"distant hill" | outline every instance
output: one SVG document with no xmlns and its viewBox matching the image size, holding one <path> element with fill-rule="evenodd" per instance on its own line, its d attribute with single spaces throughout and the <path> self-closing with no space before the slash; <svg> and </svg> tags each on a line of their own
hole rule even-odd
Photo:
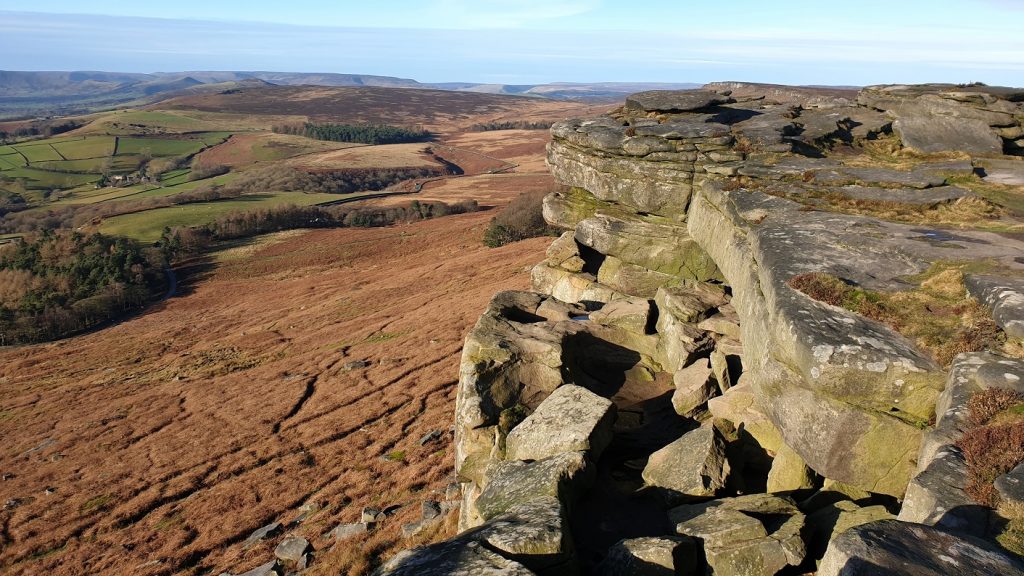
<svg viewBox="0 0 1024 576">
<path fill-rule="evenodd" d="M 90 71 L 54 72 L 34 72 L 0 71 L 0 119 L 80 114 L 129 105 L 145 105 L 176 96 L 191 94 L 210 94 L 238 88 L 268 85 L 288 86 L 369 87 L 428 89 L 501 95 L 511 95 L 563 100 L 606 102 L 621 100 L 625 95 L 642 90 L 696 88 L 699 84 L 634 83 L 562 83 L 518 85 L 469 83 L 465 82 L 421 83 L 412 79 L 364 74 L 219 71 L 162 72 L 149 74 Z"/>
</svg>

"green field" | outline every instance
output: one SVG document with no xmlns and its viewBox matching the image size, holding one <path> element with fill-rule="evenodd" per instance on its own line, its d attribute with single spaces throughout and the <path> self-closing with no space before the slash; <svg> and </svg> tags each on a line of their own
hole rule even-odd
<svg viewBox="0 0 1024 576">
<path fill-rule="evenodd" d="M 51 172 L 28 167 L 19 167 L 11 170 L 5 170 L 2 175 L 6 178 L 17 179 L 22 178 L 26 179 L 26 188 L 33 189 L 67 189 L 99 181 L 101 174 L 83 174 Z"/>
<path fill-rule="evenodd" d="M 40 141 L 42 142 L 29 144 L 20 144 L 13 147 L 32 163 L 50 161 L 59 161 L 63 159 L 58 152 L 45 141 Z"/>
<path fill-rule="evenodd" d="M 119 156 L 124 155 L 147 155 L 155 157 L 186 155 L 196 153 L 206 146 L 201 140 L 193 140 L 189 139 L 175 140 L 152 138 L 120 137 L 118 141 L 116 154 Z"/>
<path fill-rule="evenodd" d="M 163 186 L 172 186 L 188 182 L 188 177 L 191 170 L 187 169 L 181 169 L 169 171 L 160 175 L 160 181 Z"/>
<path fill-rule="evenodd" d="M 97 158 L 111 156 L 114 151 L 114 137 L 104 136 L 82 138 L 52 144 L 67 160 L 77 160 Z"/>
<path fill-rule="evenodd" d="M 151 184 L 142 184 L 117 188 L 84 189 L 73 193 L 53 203 L 55 205 L 75 205 L 92 204 L 114 200 L 132 200 L 173 195 L 194 190 L 204 186 L 225 184 L 237 178 L 238 174 L 234 173 L 226 174 L 202 180 L 190 181 L 182 178 L 178 184 L 162 182 L 163 186 L 158 186 Z"/>
<path fill-rule="evenodd" d="M 10 155 L 0 156 L 0 171 L 9 170 L 23 166 L 23 160 L 21 156 L 16 154 L 12 154 Z"/>
<path fill-rule="evenodd" d="M 250 195 L 235 199 L 167 207 L 114 217 L 104 221 L 100 227 L 100 231 L 106 234 L 126 236 L 144 242 L 156 242 L 165 227 L 188 226 L 196 226 L 211 222 L 217 218 L 233 212 L 240 212 L 290 204 L 305 206 L 341 199 L 341 195 L 318 193 L 308 194 L 300 192 L 279 192 Z"/>
</svg>

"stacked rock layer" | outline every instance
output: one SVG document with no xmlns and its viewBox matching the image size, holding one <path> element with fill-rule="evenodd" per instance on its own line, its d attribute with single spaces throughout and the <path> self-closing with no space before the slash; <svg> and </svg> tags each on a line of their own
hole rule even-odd
<svg viewBox="0 0 1024 576">
<path fill-rule="evenodd" d="M 401 554 L 382 569 L 384 574 L 663 574 L 772 575 L 788 569 L 842 575 L 914 565 L 917 574 L 978 573 L 1024 574 L 1019 558 L 984 539 L 996 514 L 967 498 L 965 463 L 955 444 L 964 433 L 966 404 L 974 392 L 995 387 L 1023 392 L 1024 363 L 992 352 L 962 354 L 948 368 L 891 327 L 792 288 L 793 278 L 822 273 L 864 289 L 890 292 L 913 289 L 912 280 L 944 262 L 985 261 L 986 274 L 968 275 L 965 284 L 971 294 L 991 309 L 1005 339 L 1020 338 L 1024 317 L 1024 243 L 989 226 L 966 226 L 954 233 L 875 214 L 883 208 L 941 214 L 987 203 L 966 182 L 1024 188 L 1024 160 L 1015 158 L 1021 148 L 1024 92 L 976 87 L 928 86 L 872 87 L 844 98 L 779 87 L 721 84 L 706 90 L 638 93 L 609 116 L 555 124 L 547 162 L 563 188 L 544 199 L 544 218 L 564 231 L 532 273 L 534 292 L 498 293 L 467 338 L 462 359 L 456 414 L 456 473 L 463 487 L 459 534 L 451 541 Z M 912 162 L 889 165 L 866 152 L 874 142 L 896 142 Z M 1016 470 L 995 484 L 1007 503 L 1021 496 Z M 1003 212 L 999 223 L 1015 227 L 1017 214 Z"/>
</svg>

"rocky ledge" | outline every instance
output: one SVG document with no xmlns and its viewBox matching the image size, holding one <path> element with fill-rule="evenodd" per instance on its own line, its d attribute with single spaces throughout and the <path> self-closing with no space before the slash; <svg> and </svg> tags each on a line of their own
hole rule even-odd
<svg viewBox="0 0 1024 576">
<path fill-rule="evenodd" d="M 608 116 L 556 123 L 547 155 L 552 174 L 566 187 L 545 199 L 545 219 L 565 230 L 533 272 L 534 292 L 499 293 L 469 335 L 463 350 L 456 414 L 456 473 L 463 486 L 459 535 L 452 540 L 401 554 L 381 569 L 382 574 L 700 574 L 759 576 L 781 573 L 856 574 L 1023 574 L 1024 470 L 1019 457 L 993 481 L 970 467 L 980 439 L 1011 433 L 1010 460 L 1024 437 L 1024 344 L 1024 91 L 980 86 L 882 86 L 846 93 L 730 83 L 701 90 L 636 94 Z M 990 395 L 997 407 L 979 417 Z M 979 436 L 980 425 L 1000 428 Z"/>
</svg>

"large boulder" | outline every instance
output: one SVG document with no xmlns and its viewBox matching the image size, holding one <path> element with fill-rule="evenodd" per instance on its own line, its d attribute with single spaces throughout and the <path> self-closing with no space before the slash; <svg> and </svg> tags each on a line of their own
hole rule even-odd
<svg viewBox="0 0 1024 576">
<path fill-rule="evenodd" d="M 800 533 L 804 525 L 804 516 L 790 499 L 762 494 L 712 501 L 703 504 L 683 506 L 670 510 L 670 516 L 678 533 L 701 539 L 706 560 L 715 576 L 772 576 L 787 566 L 799 566 L 807 553 Z"/>
<path fill-rule="evenodd" d="M 982 275 L 970 275 L 965 278 L 965 283 L 970 294 L 992 310 L 993 318 L 1009 337 L 1016 338 L 1024 338 L 1024 280 Z"/>
<path fill-rule="evenodd" d="M 659 537 L 644 537 L 621 540 L 610 548 L 606 556 L 593 572 L 600 576 L 674 576 L 678 574 L 697 574 L 697 542 L 691 538 L 667 536 Z"/>
<path fill-rule="evenodd" d="M 587 452 L 593 461 L 597 461 L 612 437 L 612 428 L 615 418 L 615 407 L 610 401 L 579 386 L 566 384 L 558 388 L 539 405 L 535 411 L 509 433 L 506 440 L 506 458 L 513 460 L 539 460 L 567 452 Z"/>
<path fill-rule="evenodd" d="M 893 122 L 893 130 L 899 136 L 905 147 L 924 153 L 951 152 L 959 151 L 975 154 L 1002 154 L 1003 146 L 1002 140 L 986 122 L 978 119 L 947 117 L 928 115 L 913 115 L 899 118 Z"/>
<path fill-rule="evenodd" d="M 570 574 L 576 572 L 574 548 L 565 513 L 565 507 L 554 497 L 541 497 L 512 507 L 504 513 L 496 517 L 468 536 L 486 543 L 491 550 L 522 563 L 539 574 Z"/>
<path fill-rule="evenodd" d="M 1009 555 L 992 544 L 963 535 L 956 535 L 933 527 L 893 520 L 884 520 L 854 527 L 844 532 L 831 542 L 825 555 L 818 567 L 818 576 L 948 576 L 954 574 L 1016 576 L 1024 575 L 1024 567 L 1019 558 Z"/>
<path fill-rule="evenodd" d="M 538 498 L 553 497 L 564 503 L 571 502 L 590 486 L 594 479 L 594 468 L 583 452 L 567 452 L 533 462 L 513 461 L 500 461 L 490 466 L 481 492 L 473 503 L 478 519 L 476 525 Z"/>
<path fill-rule="evenodd" d="M 637 93 L 626 98 L 625 105 L 626 110 L 641 112 L 681 112 L 702 110 L 711 106 L 728 103 L 732 100 L 724 95 L 716 92 L 699 89 L 695 90 L 654 90 Z"/>
<path fill-rule="evenodd" d="M 767 489 L 768 493 L 787 492 L 809 489 L 815 487 L 815 474 L 798 454 L 783 443 L 775 454 L 767 480 Z"/>
<path fill-rule="evenodd" d="M 692 497 L 707 497 L 712 496 L 724 487 L 729 473 L 729 464 L 725 456 L 725 440 L 715 426 L 704 426 L 686 434 L 674 442 L 651 454 L 643 471 L 642 476 L 647 485 L 665 489 L 675 494 Z"/>
<path fill-rule="evenodd" d="M 649 215 L 645 216 L 634 214 L 619 210 L 598 210 L 594 216 L 579 222 L 575 230 L 575 239 L 582 245 L 587 246 L 602 254 L 615 257 L 627 263 L 670 276 L 698 281 L 718 277 L 717 268 L 705 252 L 690 238 L 685 226 L 667 218 Z"/>
</svg>

